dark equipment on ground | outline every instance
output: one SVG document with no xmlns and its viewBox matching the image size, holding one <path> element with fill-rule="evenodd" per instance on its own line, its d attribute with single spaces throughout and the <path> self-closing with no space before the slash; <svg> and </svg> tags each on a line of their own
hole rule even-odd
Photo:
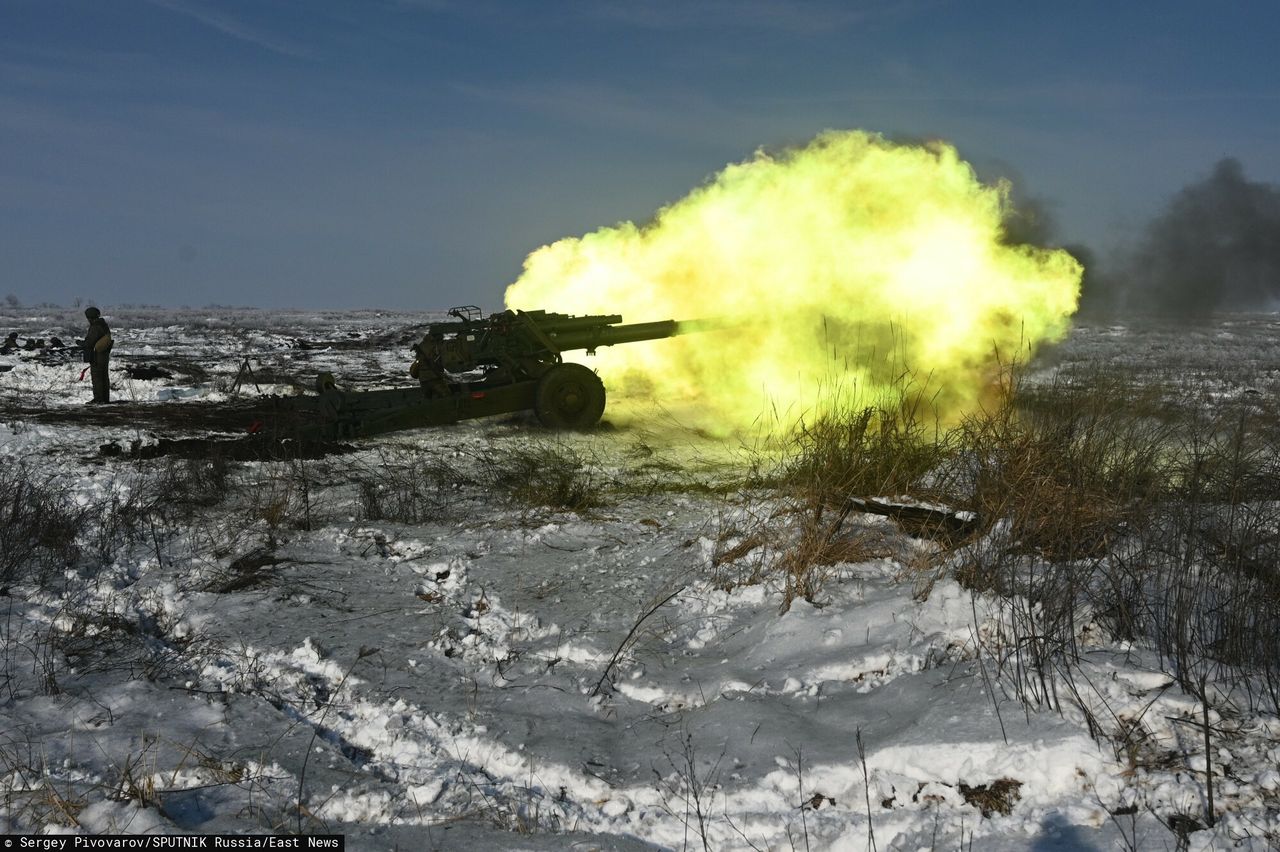
<svg viewBox="0 0 1280 852">
<path fill-rule="evenodd" d="M 422 340 L 411 348 L 415 359 L 409 373 L 419 380 L 419 387 L 360 391 L 341 390 L 331 373 L 318 376 L 316 396 L 280 401 L 296 415 L 299 428 L 327 441 L 531 410 L 549 428 L 583 429 L 597 424 L 605 408 L 606 394 L 600 378 L 586 366 L 563 362 L 562 353 L 576 349 L 593 353 L 598 347 L 658 339 L 727 327 L 723 322 L 668 320 L 624 325 L 619 315 L 576 316 L 540 311 L 505 311 L 485 317 L 475 305 L 450 309 L 453 320 L 429 325 Z"/>
<path fill-rule="evenodd" d="M 169 379 L 174 376 L 170 371 L 158 366 L 144 364 L 134 365 L 130 364 L 125 366 L 125 371 L 132 379 L 141 380 Z"/>
</svg>

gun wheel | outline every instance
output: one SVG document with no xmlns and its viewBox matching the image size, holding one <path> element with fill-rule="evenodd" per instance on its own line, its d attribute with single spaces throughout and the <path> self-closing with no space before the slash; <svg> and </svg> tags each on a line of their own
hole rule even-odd
<svg viewBox="0 0 1280 852">
<path fill-rule="evenodd" d="M 586 366 L 572 363 L 558 364 L 542 376 L 535 392 L 535 411 L 540 422 L 550 428 L 584 429 L 595 425 L 603 414 L 606 398 L 604 386 L 598 376 Z"/>
</svg>

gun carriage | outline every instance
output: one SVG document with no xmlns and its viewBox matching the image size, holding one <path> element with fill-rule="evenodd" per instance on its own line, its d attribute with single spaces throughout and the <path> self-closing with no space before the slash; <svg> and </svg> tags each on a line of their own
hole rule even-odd
<svg viewBox="0 0 1280 852">
<path fill-rule="evenodd" d="M 576 316 L 542 311 L 503 311 L 485 317 L 475 305 L 450 309 L 452 320 L 429 325 L 423 338 L 410 349 L 415 359 L 409 373 L 418 380 L 418 387 L 356 391 L 343 390 L 329 373 L 318 376 L 318 395 L 288 401 L 302 424 L 302 430 L 327 439 L 349 438 L 530 410 L 549 428 L 586 429 L 599 421 L 606 405 L 606 391 L 599 377 L 587 366 L 562 360 L 564 351 L 584 350 L 590 355 L 599 347 L 659 339 L 722 327 L 717 321 L 661 321 L 623 325 L 619 315 Z"/>
</svg>

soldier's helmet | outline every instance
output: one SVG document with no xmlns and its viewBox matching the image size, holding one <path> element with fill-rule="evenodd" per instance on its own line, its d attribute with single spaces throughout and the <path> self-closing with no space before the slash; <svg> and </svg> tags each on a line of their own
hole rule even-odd
<svg viewBox="0 0 1280 852">
<path fill-rule="evenodd" d="M 98 308 L 91 306 L 86 308 L 84 313 L 87 319 L 91 321 L 100 317 L 101 313 Z"/>
</svg>

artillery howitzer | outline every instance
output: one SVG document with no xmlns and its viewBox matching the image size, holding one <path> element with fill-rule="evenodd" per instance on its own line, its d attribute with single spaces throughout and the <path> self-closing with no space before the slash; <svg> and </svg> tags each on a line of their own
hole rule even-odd
<svg viewBox="0 0 1280 852">
<path fill-rule="evenodd" d="M 455 422 L 460 420 L 532 410 L 543 424 L 555 428 L 589 428 L 601 419 L 607 396 L 600 378 L 585 365 L 563 362 L 562 352 L 581 349 L 592 355 L 598 347 L 666 338 L 681 334 L 725 327 L 719 321 L 663 321 L 623 325 L 619 315 L 576 316 L 538 311 L 505 311 L 485 317 L 475 305 L 450 309 L 453 320 L 429 325 L 422 340 L 410 349 L 415 358 L 409 373 L 419 380 L 419 387 L 346 392 L 338 387 L 331 374 L 321 374 L 317 382 L 318 396 L 291 400 L 288 407 L 303 419 L 302 431 L 322 438 L 345 438 Z"/>
</svg>

